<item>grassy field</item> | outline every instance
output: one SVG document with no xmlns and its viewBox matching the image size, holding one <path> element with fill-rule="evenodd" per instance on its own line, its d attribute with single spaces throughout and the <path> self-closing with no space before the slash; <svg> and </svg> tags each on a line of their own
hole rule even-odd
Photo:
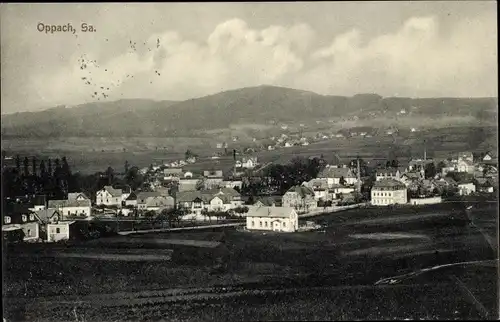
<svg viewBox="0 0 500 322">
<path fill-rule="evenodd" d="M 200 162 L 186 167 L 186 169 L 199 171 L 205 169 L 217 168 L 226 170 L 232 166 L 232 157 L 225 157 L 217 160 L 209 159 L 213 154 L 222 150 L 216 148 L 217 143 L 228 142 L 228 150 L 237 149 L 256 145 L 258 142 L 245 141 L 233 142 L 214 134 L 215 135 L 202 135 L 198 138 L 83 138 L 76 137 L 52 139 L 2 139 L 2 148 L 12 155 L 16 154 L 32 156 L 35 150 L 38 156 L 44 158 L 67 157 L 73 169 L 85 173 L 93 173 L 97 171 L 103 171 L 109 166 L 121 172 L 126 159 L 132 165 L 144 167 L 156 162 L 184 159 L 185 150 L 190 149 L 201 157 Z M 497 149 L 496 127 L 481 128 L 483 132 L 479 137 L 476 132 L 479 127 L 452 127 L 423 130 L 413 133 L 406 131 L 397 136 L 380 135 L 369 138 L 353 138 L 341 139 L 335 138 L 310 144 L 306 146 L 299 146 L 255 153 L 262 162 L 274 162 L 285 163 L 294 157 L 300 156 L 304 157 L 324 155 L 328 159 L 334 152 L 344 159 L 350 160 L 358 155 L 368 161 L 378 163 L 377 159 L 387 159 L 389 151 L 393 151 L 399 157 L 423 157 L 424 143 L 426 139 L 427 156 L 437 158 L 447 158 L 461 151 L 483 152 Z"/>
<path fill-rule="evenodd" d="M 428 318 L 459 319 L 492 318 L 491 313 L 496 311 L 496 266 L 457 267 L 424 274 L 399 284 L 374 286 L 377 280 L 441 264 L 492 259 L 495 255 L 482 235 L 463 212 L 464 204 L 444 204 L 438 206 L 385 209 L 372 208 L 351 210 L 320 217 L 313 220 L 327 225 L 324 231 L 287 234 L 248 232 L 231 229 L 215 229 L 211 231 L 158 233 L 146 235 L 153 241 L 167 239 L 196 239 L 222 242 L 227 252 L 223 267 L 196 263 L 196 256 L 191 264 L 169 261 L 122 262 L 73 258 L 15 256 L 16 252 L 9 252 L 5 261 L 4 290 L 7 316 L 16 320 L 47 321 L 75 320 L 75 314 L 89 321 L 138 320 L 290 320 Z M 494 218 L 497 205 L 483 205 L 471 210 Z M 486 312 L 466 295 L 469 291 L 486 308 Z M 151 249 L 141 240 L 140 249 Z"/>
</svg>

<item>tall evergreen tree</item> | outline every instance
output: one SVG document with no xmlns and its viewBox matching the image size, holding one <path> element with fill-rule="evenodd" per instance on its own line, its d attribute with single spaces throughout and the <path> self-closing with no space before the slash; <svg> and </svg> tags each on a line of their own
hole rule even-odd
<svg viewBox="0 0 500 322">
<path fill-rule="evenodd" d="M 23 161 L 23 169 L 24 169 L 23 173 L 25 177 L 29 176 L 29 161 L 28 157 L 25 157 Z"/>
<path fill-rule="evenodd" d="M 40 161 L 40 167 L 39 165 L 40 171 L 40 175 L 42 178 L 44 174 L 45 176 L 47 169 L 46 171 L 45 161 L 43 160 Z"/>
<path fill-rule="evenodd" d="M 124 166 L 125 174 L 126 176 L 129 170 L 129 162 L 126 160 Z"/>
<path fill-rule="evenodd" d="M 32 170 L 33 176 L 37 176 L 37 161 L 35 156 L 33 156 L 32 159 Z"/>
<path fill-rule="evenodd" d="M 53 175 L 52 161 L 49 157 L 48 161 L 48 165 L 47 172 L 50 177 Z"/>
<path fill-rule="evenodd" d="M 17 172 L 18 174 L 21 173 L 21 160 L 19 155 L 16 155 L 15 163 Z"/>
<path fill-rule="evenodd" d="M 112 167 L 110 166 L 109 166 L 106 171 L 106 175 L 108 180 L 108 185 L 112 185 L 114 177 L 114 171 Z"/>
</svg>

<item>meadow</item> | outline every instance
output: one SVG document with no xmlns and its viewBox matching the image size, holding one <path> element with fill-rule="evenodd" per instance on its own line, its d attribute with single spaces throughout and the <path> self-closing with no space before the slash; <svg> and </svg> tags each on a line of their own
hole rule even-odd
<svg viewBox="0 0 500 322">
<path fill-rule="evenodd" d="M 7 252 L 4 294 L 8 317 L 32 321 L 75 320 L 74 313 L 88 321 L 164 319 L 169 320 L 297 320 L 327 319 L 460 318 L 490 318 L 496 308 L 496 266 L 455 267 L 424 274 L 395 285 L 374 286 L 375 282 L 381 279 L 447 263 L 490 260 L 494 258 L 493 250 L 463 212 L 464 204 L 451 203 L 437 206 L 357 209 L 316 217 L 315 221 L 326 225 L 325 230 L 290 234 L 251 232 L 232 229 L 214 229 L 201 232 L 176 232 L 147 234 L 150 241 L 169 239 L 196 239 L 222 242 L 224 262 L 222 266 L 199 261 L 201 253 L 192 253 L 192 262 L 164 261 L 141 261 L 123 262 L 73 258 L 16 256 L 16 252 Z M 463 284 L 486 308 L 486 314 L 463 294 Z M 494 216 L 497 210 L 493 204 L 473 208 L 484 216 Z M 151 249 L 142 236 L 139 240 L 142 249 Z M 131 243 L 135 237 L 127 237 Z"/>
</svg>

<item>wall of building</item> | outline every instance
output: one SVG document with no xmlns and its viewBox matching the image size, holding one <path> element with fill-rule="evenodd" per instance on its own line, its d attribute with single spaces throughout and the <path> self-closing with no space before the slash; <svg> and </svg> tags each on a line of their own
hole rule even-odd
<svg viewBox="0 0 500 322">
<path fill-rule="evenodd" d="M 371 194 L 371 204 L 377 206 L 383 206 L 395 204 L 407 204 L 407 194 L 406 190 L 393 190 L 391 191 L 372 189 Z"/>
<path fill-rule="evenodd" d="M 258 217 L 246 217 L 246 228 L 249 230 L 257 230 L 274 231 L 293 232 L 298 229 L 298 216 L 294 219 L 284 217 L 282 218 Z"/>
<path fill-rule="evenodd" d="M 423 198 L 411 198 L 410 200 L 410 204 L 413 205 L 418 205 L 435 204 L 440 203 L 442 202 L 442 198 L 439 196 L 435 197 Z"/>
<path fill-rule="evenodd" d="M 69 239 L 69 233 L 70 233 L 68 224 L 64 224 L 60 223 L 58 224 L 47 224 L 47 240 L 50 241 L 56 241 L 65 240 Z M 59 233 L 58 231 L 57 229 L 59 229 Z"/>
<path fill-rule="evenodd" d="M 64 217 L 77 215 L 78 216 L 84 216 L 89 217 L 91 214 L 91 207 L 62 207 L 58 208 L 58 210 Z"/>
<path fill-rule="evenodd" d="M 24 233 L 24 241 L 37 240 L 39 237 L 39 226 L 38 222 L 28 222 L 30 223 L 25 223 L 21 225 L 21 227 Z"/>
</svg>

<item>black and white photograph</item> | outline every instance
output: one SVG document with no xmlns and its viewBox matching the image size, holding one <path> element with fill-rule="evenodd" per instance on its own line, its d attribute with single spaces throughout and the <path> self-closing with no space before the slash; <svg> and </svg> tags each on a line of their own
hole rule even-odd
<svg viewBox="0 0 500 322">
<path fill-rule="evenodd" d="M 2 312 L 3 322 L 214 321 L 500 320 L 497 3 L 493 1 L 287 1 L 279 2 L 228 2 L 0 3 L 1 121 Z"/>
</svg>

